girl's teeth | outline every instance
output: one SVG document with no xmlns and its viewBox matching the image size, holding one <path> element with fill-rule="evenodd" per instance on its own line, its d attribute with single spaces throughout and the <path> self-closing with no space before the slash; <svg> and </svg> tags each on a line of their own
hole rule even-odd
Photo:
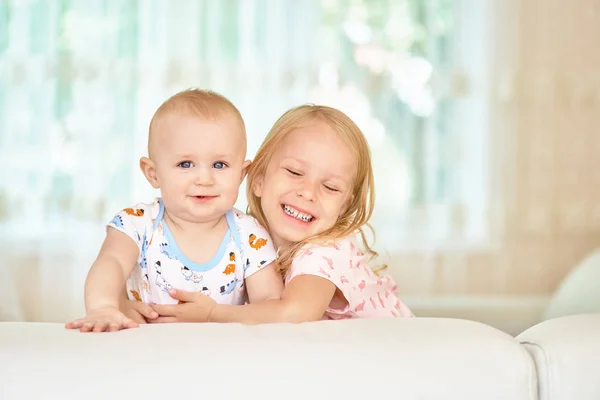
<svg viewBox="0 0 600 400">
<path fill-rule="evenodd" d="M 284 204 L 283 208 L 286 213 L 287 214 L 299 220 L 306 222 L 310 222 L 314 217 L 310 215 L 302 213 Z"/>
</svg>

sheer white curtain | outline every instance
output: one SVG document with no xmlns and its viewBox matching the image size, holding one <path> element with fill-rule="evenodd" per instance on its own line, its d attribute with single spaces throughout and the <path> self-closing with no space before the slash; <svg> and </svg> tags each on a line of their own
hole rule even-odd
<svg viewBox="0 0 600 400">
<path fill-rule="evenodd" d="M 467 73 L 485 82 L 486 65 L 470 62 L 486 44 L 472 42 L 484 26 L 471 23 L 484 15 L 471 12 L 475 2 L 452 0 L 351 1 L 235 0 L 221 1 L 24 0 L 0 3 L 0 229 L 2 252 L 8 254 L 1 267 L 7 278 L 0 285 L 0 317 L 56 321 L 81 312 L 82 281 L 102 242 L 105 222 L 120 208 L 155 195 L 139 171 L 136 160 L 145 153 L 147 127 L 153 111 L 167 96 L 191 86 L 215 89 L 228 97 L 240 108 L 248 127 L 250 159 L 274 120 L 288 108 L 308 101 L 342 108 L 362 127 L 372 147 L 378 191 L 377 211 L 373 221 L 379 249 L 392 254 L 403 246 L 444 242 L 451 236 L 466 241 L 485 237 L 487 226 L 484 218 L 486 169 L 484 128 L 486 113 L 477 98 L 459 103 L 461 76 L 455 72 L 459 55 Z M 475 107 L 479 120 L 467 119 L 463 111 Z M 476 84 L 477 95 L 485 97 L 485 87 Z M 237 206 L 245 208 L 243 191 Z"/>
</svg>

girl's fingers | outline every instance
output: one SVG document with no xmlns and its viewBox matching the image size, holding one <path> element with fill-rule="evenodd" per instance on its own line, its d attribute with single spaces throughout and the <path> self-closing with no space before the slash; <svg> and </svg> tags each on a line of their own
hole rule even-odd
<svg viewBox="0 0 600 400">
<path fill-rule="evenodd" d="M 139 302 L 135 302 L 139 304 L 134 305 L 134 309 L 138 312 L 144 317 L 148 319 L 154 319 L 158 317 L 158 313 L 150 306 L 146 304 Z"/>
</svg>

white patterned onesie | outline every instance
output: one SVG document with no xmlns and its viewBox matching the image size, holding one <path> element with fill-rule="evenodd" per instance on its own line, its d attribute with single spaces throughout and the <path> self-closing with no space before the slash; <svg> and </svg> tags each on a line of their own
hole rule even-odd
<svg viewBox="0 0 600 400">
<path fill-rule="evenodd" d="M 138 300 L 148 304 L 174 304 L 178 302 L 167 293 L 170 288 L 204 293 L 214 299 L 217 303 L 239 305 L 247 301 L 244 280 L 276 259 L 276 252 L 268 232 L 253 218 L 233 208 L 226 213 L 228 229 L 217 252 L 209 262 L 202 264 L 192 262 L 180 251 L 168 226 L 163 220 L 164 208 L 162 201 L 158 199 L 150 204 L 141 203 L 132 208 L 124 209 L 113 218 L 109 225 L 126 234 L 136 243 L 140 251 L 138 260 L 126 284 L 128 296 L 132 300 Z"/>
</svg>

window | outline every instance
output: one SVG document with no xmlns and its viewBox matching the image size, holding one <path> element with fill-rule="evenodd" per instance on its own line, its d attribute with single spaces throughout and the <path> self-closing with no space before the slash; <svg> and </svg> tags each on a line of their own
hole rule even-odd
<svg viewBox="0 0 600 400">
<path fill-rule="evenodd" d="M 372 147 L 378 198 L 373 222 L 380 247 L 389 248 L 403 244 L 434 243 L 452 237 L 467 240 L 485 238 L 487 227 L 485 220 L 487 167 L 485 153 L 486 96 L 484 60 L 485 38 L 483 1 L 467 9 L 463 2 L 448 0 L 226 0 L 146 1 L 26 0 L 0 3 L 0 187 L 0 226 L 5 233 L 37 237 L 87 224 L 100 227 L 119 209 L 155 195 L 137 168 L 137 159 L 145 153 L 148 122 L 157 106 L 168 96 L 189 86 L 211 88 L 226 95 L 239 107 L 247 122 L 250 158 L 277 117 L 290 107 L 309 101 L 341 108 L 361 126 Z M 237 207 L 246 208 L 243 191 Z M 476 83 L 469 87 L 466 75 Z"/>
</svg>

